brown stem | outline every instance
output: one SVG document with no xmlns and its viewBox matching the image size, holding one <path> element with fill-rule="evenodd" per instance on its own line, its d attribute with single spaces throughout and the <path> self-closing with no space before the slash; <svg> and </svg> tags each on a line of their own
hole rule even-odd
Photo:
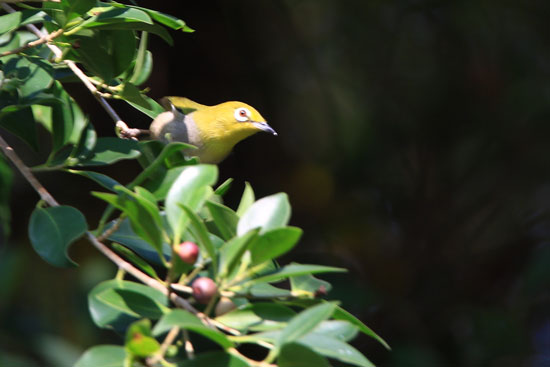
<svg viewBox="0 0 550 367">
<path fill-rule="evenodd" d="M 59 29 L 54 32 L 50 34 L 43 36 L 36 40 L 29 42 L 24 45 L 12 50 L 5 51 L 1 53 L 0 52 L 0 57 L 19 53 L 27 49 L 38 46 L 42 44 L 50 42 L 53 39 L 63 34 L 64 30 L 63 29 Z"/>
</svg>

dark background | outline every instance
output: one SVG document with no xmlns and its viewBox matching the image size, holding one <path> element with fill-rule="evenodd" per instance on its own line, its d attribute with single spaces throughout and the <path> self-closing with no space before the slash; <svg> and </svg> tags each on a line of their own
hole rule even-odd
<svg viewBox="0 0 550 367">
<path fill-rule="evenodd" d="M 220 166 L 221 180 L 232 176 L 235 180 L 226 202 L 235 208 L 245 180 L 251 182 L 259 198 L 280 191 L 288 192 L 293 209 L 292 224 L 304 228 L 302 243 L 284 260 L 345 266 L 350 274 L 331 278 L 334 288 L 328 297 L 343 300 L 343 305 L 381 335 L 394 349 L 389 353 L 372 340 L 362 336 L 353 343 L 377 365 L 388 367 L 475 366 L 550 367 L 550 246 L 548 242 L 550 197 L 550 4 L 546 1 L 299 0 L 289 1 L 218 0 L 205 2 L 143 1 L 139 4 L 184 18 L 196 33 L 172 33 L 176 46 L 170 47 L 154 36 L 150 37 L 155 66 L 148 84 L 151 98 L 180 94 L 205 104 L 241 99 L 257 108 L 279 134 L 278 138 L 261 133 L 241 143 Z M 12 195 L 13 237 L 0 253 L 0 347 L 6 366 L 66 366 L 89 345 L 120 342 L 114 334 L 96 329 L 89 318 L 85 295 L 98 281 L 114 276 L 115 269 L 84 242 L 72 247 L 71 256 L 82 265 L 79 269 L 58 270 L 42 262 L 31 250 L 25 230 L 37 197 L 18 176 Z M 103 204 L 81 193 L 98 188 L 81 178 L 56 173 L 39 176 L 60 202 L 77 207 L 88 214 L 94 226 Z M 96 126 L 104 126 L 103 134 L 114 134 L 108 117 L 80 86 L 70 89 Z M 135 127 L 147 128 L 150 120 L 121 104 L 114 104 L 125 120 Z M 121 163 L 106 172 L 127 183 L 139 169 L 134 163 Z"/>
</svg>

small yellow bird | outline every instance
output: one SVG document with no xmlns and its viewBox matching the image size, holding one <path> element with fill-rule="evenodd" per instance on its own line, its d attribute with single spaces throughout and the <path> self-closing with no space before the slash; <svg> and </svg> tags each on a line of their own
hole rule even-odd
<svg viewBox="0 0 550 367">
<path fill-rule="evenodd" d="M 274 129 L 269 126 L 265 120 L 256 109 L 244 103 L 234 101 L 222 103 L 214 106 L 208 106 L 200 104 L 183 97 L 165 97 L 160 101 L 167 111 L 160 114 L 154 119 L 149 129 L 151 137 L 168 143 L 175 141 L 188 143 L 199 148 L 183 152 L 189 155 L 199 157 L 201 163 L 218 163 L 225 159 L 237 143 L 259 131 L 263 131 L 277 135 Z"/>
</svg>

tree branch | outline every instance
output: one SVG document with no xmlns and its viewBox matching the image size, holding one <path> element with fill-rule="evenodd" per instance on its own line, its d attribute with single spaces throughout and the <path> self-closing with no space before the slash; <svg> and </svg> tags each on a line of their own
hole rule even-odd
<svg viewBox="0 0 550 367">
<path fill-rule="evenodd" d="M 22 46 L 12 50 L 5 51 L 1 53 L 0 52 L 0 57 L 6 56 L 19 53 L 27 49 L 38 46 L 42 44 L 50 42 L 53 39 L 63 34 L 64 30 L 63 29 L 59 29 L 54 32 L 45 36 L 39 38 L 39 39 L 29 42 L 26 44 Z"/>
<path fill-rule="evenodd" d="M 90 80 L 86 74 L 80 69 L 78 67 L 74 61 L 63 59 L 63 51 L 57 46 L 52 44 L 46 43 L 47 47 L 53 52 L 56 58 L 61 59 L 85 85 L 100 104 L 115 122 L 117 130 L 120 134 L 121 137 L 126 137 L 135 138 L 137 132 L 132 130 L 140 130 L 138 129 L 130 129 L 122 120 L 113 108 L 109 104 Z M 49 37 L 49 33 L 40 31 L 37 27 L 32 24 L 25 25 L 25 27 L 37 36 L 41 38 L 45 38 Z M 4 3 L 0 3 L 3 9 L 10 13 L 16 12 L 10 5 Z"/>
</svg>

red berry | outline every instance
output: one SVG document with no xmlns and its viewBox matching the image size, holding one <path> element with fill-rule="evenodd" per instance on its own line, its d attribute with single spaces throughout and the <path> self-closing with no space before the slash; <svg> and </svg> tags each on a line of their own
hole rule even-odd
<svg viewBox="0 0 550 367">
<path fill-rule="evenodd" d="M 190 264 L 194 264 L 196 261 L 199 254 L 199 250 L 198 246 L 194 243 L 189 241 L 186 241 L 178 245 L 174 246 L 174 251 L 176 252 L 183 262 Z"/>
<path fill-rule="evenodd" d="M 195 280 L 192 285 L 193 292 L 193 296 L 199 303 L 204 304 L 208 304 L 211 299 L 217 292 L 217 287 L 213 280 L 207 277 L 200 277 Z"/>
</svg>

